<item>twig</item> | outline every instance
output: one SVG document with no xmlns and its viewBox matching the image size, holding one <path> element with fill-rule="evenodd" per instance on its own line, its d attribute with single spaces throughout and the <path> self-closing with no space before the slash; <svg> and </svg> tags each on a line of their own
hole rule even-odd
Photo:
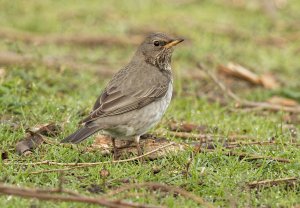
<svg viewBox="0 0 300 208">
<path fill-rule="evenodd" d="M 213 137 L 216 137 L 227 138 L 230 140 L 239 140 L 254 139 L 255 137 L 247 135 L 230 135 L 226 136 L 222 135 L 204 134 L 198 134 L 186 132 L 180 132 L 168 131 L 167 135 L 168 134 L 171 136 L 177 137 L 185 139 L 193 139 L 200 140 L 204 142 L 206 142 L 208 138 L 209 139 Z"/>
<path fill-rule="evenodd" d="M 281 184 L 282 183 L 292 183 L 297 181 L 298 179 L 295 177 L 289 177 L 287 178 L 271 179 L 259 181 L 255 181 L 248 183 L 248 187 L 251 188 L 255 188 L 263 186 L 267 186 L 268 187 Z"/>
<path fill-rule="evenodd" d="M 271 160 L 284 163 L 291 163 L 292 161 L 288 159 L 282 158 L 273 157 L 267 156 L 254 155 L 252 154 L 240 153 L 229 151 L 231 152 L 222 152 L 222 154 L 229 156 L 237 156 L 241 159 L 250 160 L 256 160 L 260 159 Z"/>
<path fill-rule="evenodd" d="M 137 160 L 144 157 L 152 154 L 156 152 L 166 148 L 167 147 L 171 146 L 175 144 L 176 143 L 173 142 L 169 143 L 151 151 L 139 156 L 134 157 L 127 159 L 120 160 L 106 161 L 102 162 L 86 163 L 62 163 L 50 161 L 45 161 L 35 164 L 45 164 L 52 165 L 69 166 L 83 166 L 85 167 L 98 165 L 112 163 L 121 163 L 133 161 Z M 36 163 L 30 163 L 27 165 L 33 165 Z"/>
<path fill-rule="evenodd" d="M 176 143 L 172 142 L 168 144 L 167 144 L 157 148 L 157 149 L 151 151 L 139 156 L 127 159 L 111 161 L 98 162 L 90 163 L 63 163 L 51 161 L 42 161 L 34 163 L 18 163 L 8 162 L 4 162 L 5 165 L 14 164 L 31 166 L 38 165 L 49 165 L 68 166 L 72 166 L 71 168 L 59 169 L 46 170 L 31 172 L 31 174 L 47 173 L 52 172 L 58 172 L 65 171 L 73 169 L 80 168 L 95 166 L 100 165 L 112 163 L 121 163 L 133 161 L 137 160 L 146 156 L 150 155 L 167 147 L 171 146 L 175 144 Z"/>
<path fill-rule="evenodd" d="M 205 201 L 200 197 L 193 194 L 177 187 L 159 183 L 149 182 L 144 182 L 146 183 L 132 184 L 125 186 L 123 186 L 120 188 L 112 191 L 105 196 L 109 196 L 108 197 L 127 191 L 131 189 L 138 188 L 146 188 L 154 190 L 160 190 L 166 192 L 170 192 L 177 193 L 198 203 L 199 204 L 205 206 L 203 207 L 207 207 L 211 208 L 214 207 L 213 205 Z"/>
<path fill-rule="evenodd" d="M 255 145 L 266 146 L 270 145 L 274 145 L 278 144 L 274 141 L 270 140 L 271 141 L 261 141 L 245 142 L 231 142 L 226 144 L 226 148 L 235 148 L 244 146 Z"/>
<path fill-rule="evenodd" d="M 279 111 L 291 112 L 296 113 L 300 113 L 300 106 L 291 107 L 268 103 L 266 102 L 255 102 L 246 100 L 241 98 L 235 94 L 222 83 L 212 72 L 206 69 L 199 63 L 198 62 L 197 66 L 199 69 L 205 71 L 211 78 L 219 87 L 222 91 L 226 93 L 228 96 L 229 97 L 235 101 L 236 101 L 239 107 L 251 107 L 257 109 Z"/>
<path fill-rule="evenodd" d="M 72 202 L 77 202 L 91 204 L 96 204 L 112 208 L 122 208 L 135 207 L 154 208 L 158 208 L 158 206 L 146 205 L 139 204 L 135 203 L 126 202 L 118 200 L 109 200 L 105 197 L 100 197 L 94 198 L 81 195 L 73 196 L 67 196 L 55 194 L 50 194 L 54 192 L 53 191 L 43 190 L 38 189 L 22 188 L 14 186 L 9 186 L 5 185 L 2 183 L 0 183 L 0 193 L 8 195 L 18 196 L 24 198 L 35 198 L 41 200 L 59 201 Z"/>
<path fill-rule="evenodd" d="M 205 68 L 204 67 L 204 66 L 199 63 L 198 62 L 197 67 L 201 70 L 202 70 L 208 74 L 211 78 L 218 86 L 221 90 L 225 92 L 229 97 L 238 102 L 240 102 L 243 100 L 235 94 L 222 83 L 212 72 Z"/>
<path fill-rule="evenodd" d="M 189 178 L 187 177 L 191 174 L 189 173 L 192 162 L 194 158 L 193 151 L 192 153 L 191 151 L 190 156 L 186 164 L 185 163 L 185 168 L 184 172 L 185 174 L 187 180 Z"/>
<path fill-rule="evenodd" d="M 0 52 L 0 65 L 14 65 L 31 66 L 36 64 L 41 65 L 43 65 L 48 68 L 60 69 L 63 68 L 71 69 L 75 71 L 87 70 L 100 74 L 105 77 L 111 76 L 114 72 L 114 70 L 110 68 L 109 70 L 107 66 L 102 66 L 93 64 L 89 64 L 84 62 L 80 62 L 75 60 L 72 60 L 61 57 L 38 57 L 27 55 L 21 55 L 16 53 L 10 52 Z"/>
<path fill-rule="evenodd" d="M 129 44 L 133 44 L 135 45 L 140 43 L 142 37 L 134 35 L 130 38 L 126 38 L 109 36 L 99 36 L 101 35 L 93 36 L 89 36 L 81 34 L 71 35 L 73 36 L 51 35 L 46 36 L 44 35 L 38 35 L 31 33 L 20 32 L 4 29 L 0 29 L 0 39 L 6 39 L 14 41 L 21 41 L 32 44 L 36 45 L 47 44 L 58 44 L 56 45 L 68 44 L 84 46 L 88 46 L 88 47 L 101 45 L 104 46 L 109 46 L 113 45 L 126 46 Z"/>
<path fill-rule="evenodd" d="M 272 140 L 268 141 L 260 141 L 244 142 L 230 142 L 226 144 L 226 148 L 232 148 L 245 146 L 250 145 L 259 145 L 263 146 L 276 145 L 292 146 L 296 147 L 300 147 L 300 144 L 295 142 L 286 143 L 282 143 L 276 142 Z"/>
<path fill-rule="evenodd" d="M 244 101 L 239 105 L 242 107 L 258 107 L 262 109 L 263 110 L 281 111 L 282 111 L 294 113 L 300 113 L 300 106 L 291 107 L 268 103 L 266 102 L 256 102 L 248 101 Z"/>
</svg>

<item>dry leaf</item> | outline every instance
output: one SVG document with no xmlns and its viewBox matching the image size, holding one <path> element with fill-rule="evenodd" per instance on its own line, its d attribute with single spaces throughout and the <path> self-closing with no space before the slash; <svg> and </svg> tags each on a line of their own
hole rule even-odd
<svg viewBox="0 0 300 208">
<path fill-rule="evenodd" d="M 97 135 L 95 138 L 94 143 L 92 145 L 91 151 L 92 149 L 96 149 L 101 150 L 101 154 L 106 155 L 110 154 L 112 151 L 112 141 L 110 137 L 105 135 Z M 117 144 L 117 141 L 116 142 Z"/>
<path fill-rule="evenodd" d="M 207 130 L 207 126 L 203 125 L 193 124 L 194 123 L 181 122 L 171 121 L 169 124 L 169 128 L 171 131 L 184 132 L 190 132 L 194 131 L 199 133 L 203 133 Z"/>
<path fill-rule="evenodd" d="M 53 136 L 57 135 L 60 129 L 60 127 L 59 126 L 52 123 L 50 124 L 45 124 L 34 127 L 33 128 L 28 130 L 28 133 L 26 137 L 22 140 L 16 144 L 16 150 L 18 154 L 27 156 L 28 155 L 32 153 L 32 150 L 36 149 L 38 146 L 44 142 L 43 135 L 46 136 Z"/>
<path fill-rule="evenodd" d="M 298 106 L 298 102 L 292 99 L 276 96 L 274 96 L 267 100 L 268 103 L 279 105 L 286 106 L 295 107 L 293 106 Z"/>
<path fill-rule="evenodd" d="M 225 66 L 221 64 L 218 68 L 219 72 L 225 74 L 225 75 L 235 77 L 249 82 L 255 85 L 260 85 L 268 89 L 277 89 L 280 85 L 272 74 L 268 73 L 264 74 L 260 76 L 240 65 L 235 63 L 229 63 Z"/>
<path fill-rule="evenodd" d="M 229 62 L 226 66 L 222 65 L 219 65 L 218 69 L 220 73 L 224 73 L 223 74 L 235 77 L 245 80 L 253 84 L 258 85 L 260 84 L 260 80 L 259 76 L 242 66 L 238 64 Z"/>
<path fill-rule="evenodd" d="M 43 137 L 39 134 L 35 133 L 31 133 L 31 135 L 28 135 L 25 139 L 21 141 L 16 144 L 16 150 L 19 155 L 25 154 L 26 155 L 30 154 L 32 151 L 33 150 L 38 147 L 38 146 L 44 142 Z"/>
<path fill-rule="evenodd" d="M 280 86 L 278 82 L 276 80 L 272 74 L 268 73 L 266 74 L 264 74 L 260 76 L 260 81 L 262 85 L 263 86 L 268 89 L 278 89 Z"/>
<path fill-rule="evenodd" d="M 169 143 L 171 143 L 165 138 L 161 138 L 150 134 L 146 134 L 146 135 L 141 136 L 140 145 L 144 152 L 145 153 L 152 151 L 160 147 Z M 99 151 L 100 149 L 100 153 L 104 155 L 112 154 L 113 147 L 112 145 L 111 138 L 108 136 L 102 135 L 98 135 L 95 139 L 95 140 L 91 147 L 86 150 L 91 151 Z M 116 144 L 120 158 L 128 158 L 128 154 L 132 154 L 137 155 L 137 149 L 134 141 L 130 140 L 116 140 Z M 145 157 L 151 160 L 157 159 L 164 156 L 169 153 L 174 152 L 182 151 L 184 148 L 184 146 L 179 144 L 175 144 L 154 153 Z"/>
<path fill-rule="evenodd" d="M 38 133 L 45 136 L 53 137 L 58 135 L 61 131 L 61 127 L 59 125 L 52 123 L 48 123 L 50 124 L 45 124 L 37 125 L 29 129 L 28 131 Z"/>
</svg>

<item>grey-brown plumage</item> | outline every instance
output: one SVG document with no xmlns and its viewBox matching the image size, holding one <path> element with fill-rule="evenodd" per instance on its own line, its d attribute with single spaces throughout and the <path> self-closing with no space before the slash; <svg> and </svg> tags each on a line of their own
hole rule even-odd
<svg viewBox="0 0 300 208">
<path fill-rule="evenodd" d="M 116 73 L 98 98 L 94 106 L 93 110 L 88 117 L 82 120 L 83 127 L 63 140 L 62 142 L 78 143 L 95 133 L 101 130 L 110 135 L 113 139 L 133 139 L 134 137 L 140 154 L 139 139 L 140 135 L 144 134 L 160 120 L 167 108 L 170 102 L 172 94 L 172 75 L 170 63 L 173 50 L 173 46 L 183 41 L 183 39 L 174 39 L 162 33 L 154 33 L 149 35 L 139 47 L 129 64 Z"/>
</svg>

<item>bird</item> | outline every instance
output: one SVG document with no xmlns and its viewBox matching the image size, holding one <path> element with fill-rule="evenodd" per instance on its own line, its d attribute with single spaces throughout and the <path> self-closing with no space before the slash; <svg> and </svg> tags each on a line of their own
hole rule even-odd
<svg viewBox="0 0 300 208">
<path fill-rule="evenodd" d="M 84 140 L 97 132 L 101 131 L 105 134 L 107 134 L 112 138 L 113 150 L 114 156 L 117 152 L 115 140 L 118 139 L 134 141 L 137 149 L 138 155 L 142 155 L 142 150 L 140 146 L 140 136 L 144 134 L 161 120 L 169 105 L 172 97 L 173 87 L 173 79 L 171 67 L 171 62 L 172 54 L 176 45 L 185 40 L 181 38 L 175 38 L 160 32 L 156 32 L 148 34 L 139 46 L 131 60 L 126 66 L 122 68 L 114 75 L 95 102 L 93 109 L 88 116 L 78 123 L 82 125 L 78 130 L 61 141 L 63 143 L 72 143 L 76 144 Z"/>
</svg>

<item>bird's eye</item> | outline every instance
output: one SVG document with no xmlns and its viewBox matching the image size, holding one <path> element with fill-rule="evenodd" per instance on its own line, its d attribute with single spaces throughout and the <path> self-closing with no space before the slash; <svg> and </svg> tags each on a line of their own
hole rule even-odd
<svg viewBox="0 0 300 208">
<path fill-rule="evenodd" d="M 157 46 L 159 46 L 160 45 L 159 41 L 154 41 L 154 45 Z"/>
</svg>

